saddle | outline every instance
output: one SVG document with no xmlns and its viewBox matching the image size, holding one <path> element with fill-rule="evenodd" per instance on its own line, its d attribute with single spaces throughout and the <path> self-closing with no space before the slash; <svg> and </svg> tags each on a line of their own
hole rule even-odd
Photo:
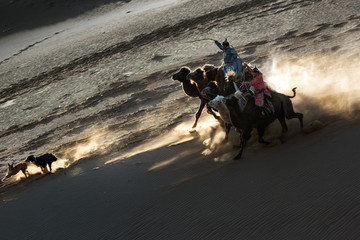
<svg viewBox="0 0 360 240">
<path fill-rule="evenodd" d="M 275 114 L 275 110 L 270 97 L 266 96 L 265 99 L 264 104 L 265 114 L 269 116 L 271 116 Z"/>
</svg>

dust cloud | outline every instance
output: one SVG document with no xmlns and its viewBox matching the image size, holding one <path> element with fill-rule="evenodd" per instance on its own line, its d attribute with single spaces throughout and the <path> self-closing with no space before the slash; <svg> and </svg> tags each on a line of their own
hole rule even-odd
<svg viewBox="0 0 360 240">
<path fill-rule="evenodd" d="M 346 117 L 353 117 L 355 112 L 359 110 L 360 96 L 360 87 L 358 80 L 360 73 L 360 67 L 359 56 L 355 56 L 330 54 L 321 54 L 317 53 L 305 57 L 293 59 L 280 57 L 273 57 L 266 65 L 263 70 L 264 74 L 264 79 L 269 85 L 277 91 L 288 95 L 292 95 L 290 90 L 297 86 L 297 97 L 291 100 L 294 102 L 299 102 L 305 107 L 318 106 L 315 108 L 334 114 L 340 114 Z"/>
</svg>

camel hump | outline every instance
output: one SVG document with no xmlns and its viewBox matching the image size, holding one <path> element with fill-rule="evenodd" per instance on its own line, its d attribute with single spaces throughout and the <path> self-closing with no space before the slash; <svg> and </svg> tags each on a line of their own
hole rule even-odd
<svg viewBox="0 0 360 240">
<path fill-rule="evenodd" d="M 202 69 L 206 72 L 212 70 L 216 68 L 215 65 L 211 64 L 204 64 L 202 67 Z"/>
</svg>

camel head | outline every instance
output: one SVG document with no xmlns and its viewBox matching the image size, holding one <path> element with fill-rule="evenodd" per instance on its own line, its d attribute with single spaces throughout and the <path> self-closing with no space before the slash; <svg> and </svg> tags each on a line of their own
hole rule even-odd
<svg viewBox="0 0 360 240">
<path fill-rule="evenodd" d="M 217 110 L 220 115 L 221 119 L 226 123 L 232 124 L 231 123 L 231 119 L 229 111 L 225 103 L 227 97 L 225 97 L 221 95 L 217 95 L 215 98 L 210 101 L 209 102 L 209 106 Z"/>
<path fill-rule="evenodd" d="M 219 95 L 218 94 L 215 98 L 210 101 L 209 102 L 209 106 L 213 108 L 218 110 L 224 107 L 224 96 Z"/>
<path fill-rule="evenodd" d="M 190 68 L 185 66 L 183 67 L 176 73 L 172 76 L 172 79 L 175 80 L 182 82 L 187 81 L 187 76 L 190 72 Z"/>
<path fill-rule="evenodd" d="M 196 69 L 194 70 L 196 71 L 191 72 L 187 75 L 187 79 L 196 82 L 200 91 L 204 88 L 205 88 L 208 83 L 206 76 L 206 73 L 204 69 L 200 67 Z"/>
<path fill-rule="evenodd" d="M 204 98 L 209 99 L 213 99 L 219 94 L 218 85 L 216 81 L 212 81 L 208 83 L 206 87 L 202 89 L 201 94 Z"/>
<path fill-rule="evenodd" d="M 206 77 L 205 72 L 202 68 L 199 68 L 195 69 L 195 71 L 191 72 L 187 75 L 187 79 L 190 80 L 190 79 L 196 82 L 200 82 L 205 80 Z"/>
</svg>

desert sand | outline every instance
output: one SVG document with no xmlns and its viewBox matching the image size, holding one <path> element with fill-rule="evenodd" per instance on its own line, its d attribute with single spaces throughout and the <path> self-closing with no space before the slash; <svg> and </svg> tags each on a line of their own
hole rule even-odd
<svg viewBox="0 0 360 240">
<path fill-rule="evenodd" d="M 8 163 L 24 161 L 29 154 L 40 155 L 50 151 L 60 158 L 54 164 L 52 173 L 42 174 L 38 167 L 29 164 L 30 177 L 26 178 L 20 172 L 0 184 L 1 239 L 317 239 L 359 239 L 360 209 L 360 168 L 358 140 L 360 133 L 359 84 L 360 2 L 347 0 L 335 1 L 230 1 L 164 1 L 104 1 L 14 1 L 1 1 L 0 68 L 0 170 L 1 178 L 6 175 Z M 284 144 L 279 143 L 280 127 L 276 121 L 266 129 L 265 138 L 273 143 L 267 146 L 258 143 L 255 132 L 246 147 L 240 160 L 232 160 L 239 150 L 232 146 L 238 144 L 239 134 L 232 129 L 229 142 L 223 142 L 224 132 L 218 121 L 204 111 L 195 131 L 190 131 L 200 101 L 185 95 L 179 83 L 170 77 L 184 65 L 194 69 L 208 63 L 220 66 L 223 55 L 209 38 L 229 41 L 245 62 L 261 69 L 268 84 L 279 92 L 290 95 L 292 87 L 297 87 L 297 96 L 292 99 L 295 110 L 304 114 L 305 129 L 301 129 L 297 120 L 287 120 L 289 130 Z"/>
</svg>

